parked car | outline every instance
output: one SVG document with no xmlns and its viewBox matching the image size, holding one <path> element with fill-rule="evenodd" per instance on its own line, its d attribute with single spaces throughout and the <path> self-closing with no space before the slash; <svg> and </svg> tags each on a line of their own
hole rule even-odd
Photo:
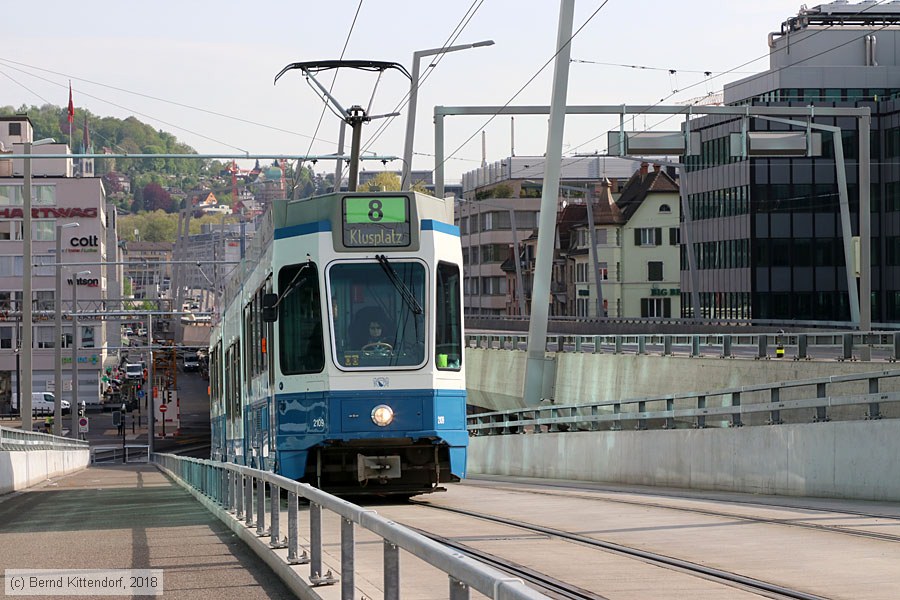
<svg viewBox="0 0 900 600">
<path fill-rule="evenodd" d="M 55 397 L 53 393 L 47 392 L 32 392 L 32 411 L 33 415 L 42 414 L 52 414 L 55 410 Z M 67 414 L 70 409 L 70 403 L 66 400 L 61 400 L 61 405 L 63 414 Z M 17 397 L 13 394 L 12 401 L 12 408 L 17 411 L 19 410 L 17 402 Z"/>
</svg>

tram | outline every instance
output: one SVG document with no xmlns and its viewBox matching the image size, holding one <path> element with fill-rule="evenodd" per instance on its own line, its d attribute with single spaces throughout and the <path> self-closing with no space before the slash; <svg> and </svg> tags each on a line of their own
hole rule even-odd
<svg viewBox="0 0 900 600">
<path fill-rule="evenodd" d="M 461 275 L 462 257 L 458 228 L 453 225 L 453 201 L 412 192 L 336 193 L 300 200 L 275 200 L 265 215 L 241 265 L 226 287 L 221 319 L 212 329 L 209 355 L 212 437 L 212 458 L 271 471 L 336 494 L 412 495 L 431 492 L 465 476 L 467 443 Z"/>
</svg>

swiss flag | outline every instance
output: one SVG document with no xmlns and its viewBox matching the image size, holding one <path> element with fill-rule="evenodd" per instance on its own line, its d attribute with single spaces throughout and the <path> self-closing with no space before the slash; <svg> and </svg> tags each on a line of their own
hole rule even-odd
<svg viewBox="0 0 900 600">
<path fill-rule="evenodd" d="M 71 124 L 74 118 L 74 107 L 72 93 L 72 87 L 70 81 L 69 90 L 69 99 L 67 113 L 68 122 Z"/>
</svg>

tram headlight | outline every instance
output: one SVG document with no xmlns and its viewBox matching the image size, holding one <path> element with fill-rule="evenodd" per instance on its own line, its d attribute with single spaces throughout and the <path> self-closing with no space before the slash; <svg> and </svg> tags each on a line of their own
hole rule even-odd
<svg viewBox="0 0 900 600">
<path fill-rule="evenodd" d="M 371 415 L 372 421 L 378 426 L 383 427 L 388 425 L 394 420 L 394 412 L 389 406 L 382 404 L 377 406 L 372 410 Z"/>
</svg>

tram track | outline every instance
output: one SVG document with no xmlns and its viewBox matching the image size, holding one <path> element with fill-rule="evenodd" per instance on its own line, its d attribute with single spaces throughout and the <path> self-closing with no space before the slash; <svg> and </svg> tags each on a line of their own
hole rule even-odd
<svg viewBox="0 0 900 600">
<path fill-rule="evenodd" d="M 585 493 L 557 492 L 546 490 L 525 489 L 506 485 L 497 485 L 492 482 L 489 488 L 516 493 L 563 497 L 677 511 L 716 517 L 726 517 L 754 523 L 779 525 L 891 542 L 900 542 L 900 535 L 870 531 L 841 526 L 820 524 L 769 517 L 764 517 L 692 507 L 676 506 L 664 503 L 618 498 L 610 498 L 601 494 L 624 493 L 598 489 L 594 494 Z M 743 502 L 674 494 L 667 497 L 682 500 L 710 501 L 723 502 L 745 506 L 758 506 L 771 509 L 806 511 L 845 516 L 862 517 L 892 521 L 900 521 L 900 517 L 849 510 L 833 510 L 816 507 Z"/>
<path fill-rule="evenodd" d="M 758 594 L 766 598 L 801 600 L 828 600 L 824 597 L 789 588 L 732 572 L 637 548 L 531 523 L 468 510 L 431 504 L 426 501 L 414 501 L 411 503 L 427 508 L 457 514 L 471 518 L 490 522 L 590 547 L 605 552 L 698 577 L 730 587 Z M 557 598 L 595 600 L 606 597 L 573 585 L 568 584 L 498 556 L 475 549 L 454 539 L 413 528 L 423 535 L 473 557 L 528 582 Z"/>
<path fill-rule="evenodd" d="M 611 600 L 607 597 L 565 582 L 525 566 L 490 553 L 479 550 L 453 539 L 428 532 L 411 526 L 410 529 L 424 536 L 504 572 L 510 575 L 521 579 L 551 597 L 569 600 Z"/>
</svg>

